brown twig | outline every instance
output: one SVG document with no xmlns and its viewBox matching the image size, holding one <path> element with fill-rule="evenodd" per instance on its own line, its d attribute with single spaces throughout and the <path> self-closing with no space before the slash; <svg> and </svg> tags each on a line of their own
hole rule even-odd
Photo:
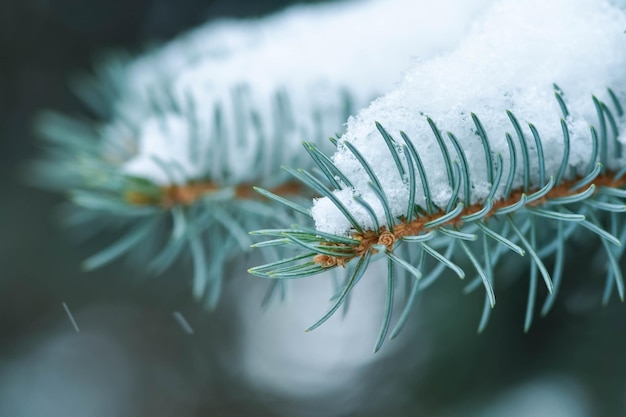
<svg viewBox="0 0 626 417">
<path fill-rule="evenodd" d="M 385 226 L 381 227 L 379 231 L 368 230 L 363 233 L 355 233 L 350 237 L 361 242 L 358 246 L 355 246 L 353 253 L 344 257 L 334 257 L 326 255 L 316 255 L 312 261 L 324 267 L 330 267 L 338 265 L 344 266 L 352 259 L 363 256 L 372 249 L 372 245 L 385 245 L 389 251 L 393 250 L 394 242 L 406 236 L 416 236 L 427 231 L 424 225 L 429 222 L 439 219 L 447 213 L 441 211 L 435 214 L 422 216 L 407 223 L 403 219 L 399 224 L 395 224 L 393 233 L 389 232 Z M 579 191 L 570 191 L 571 187 L 578 182 L 581 178 L 564 181 L 559 185 L 553 188 L 540 199 L 527 203 L 528 206 L 538 206 L 554 198 L 565 197 L 579 193 Z M 615 181 L 614 172 L 607 172 L 596 177 L 592 183 L 597 187 L 620 188 L 626 184 L 626 176 Z M 519 189 L 511 193 L 509 198 L 497 201 L 489 212 L 485 215 L 484 219 L 492 217 L 497 210 L 515 203 L 522 198 L 523 190 Z M 463 223 L 462 217 L 475 213 L 483 209 L 482 203 L 477 203 L 464 209 L 459 215 L 447 222 L 436 226 L 436 228 L 446 225 L 461 227 Z"/>
<path fill-rule="evenodd" d="M 218 185 L 212 182 L 193 182 L 183 185 L 170 185 L 160 187 L 160 193 L 156 196 L 134 191 L 127 191 L 124 195 L 124 199 L 131 204 L 136 205 L 148 205 L 159 206 L 166 209 L 179 205 L 188 206 L 192 204 L 207 194 L 215 193 L 221 189 Z M 268 190 L 279 196 L 298 195 L 302 194 L 303 186 L 297 182 L 288 182 Z M 255 192 L 252 185 L 248 184 L 240 184 L 234 187 L 234 195 L 236 199 L 264 199 L 261 195 Z"/>
</svg>

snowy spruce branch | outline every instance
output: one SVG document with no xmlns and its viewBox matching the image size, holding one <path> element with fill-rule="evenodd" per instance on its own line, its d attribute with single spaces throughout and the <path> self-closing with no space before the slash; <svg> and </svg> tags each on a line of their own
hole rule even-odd
<svg viewBox="0 0 626 417">
<path fill-rule="evenodd" d="M 532 322 L 540 277 L 549 294 L 541 311 L 545 315 L 552 306 L 561 281 L 567 241 L 582 230 L 599 239 L 608 266 L 604 299 L 607 303 L 615 287 L 623 301 L 624 285 L 620 263 L 626 231 L 623 214 L 626 210 L 623 102 L 626 96 L 624 72 L 626 65 L 626 11 L 619 3 L 584 0 L 551 2 L 508 0 L 498 2 L 452 53 L 416 65 L 396 88 L 349 120 L 347 132 L 333 143 L 337 147 L 332 158 L 310 142 L 304 145 L 318 169 L 286 169 L 292 176 L 318 194 L 311 208 L 291 203 L 291 208 L 312 218 L 316 228 L 296 226 L 252 233 L 270 238 L 256 247 L 294 247 L 295 256 L 250 269 L 251 274 L 273 279 L 303 278 L 343 266 L 347 271 L 346 280 L 325 315 L 308 329 L 314 330 L 337 311 L 375 258 L 387 259 L 387 306 L 375 350 L 380 348 L 390 328 L 397 278 L 412 276 L 412 292 L 390 336 L 399 334 L 420 291 L 436 281 L 447 268 L 463 279 L 469 272 L 477 276 L 468 283 L 467 291 L 483 286 L 487 295 L 479 330 L 483 329 L 495 304 L 496 264 L 507 256 L 523 256 L 529 259 L 529 293 L 524 328 L 528 330 Z M 461 255 L 472 269 L 459 266 Z M 553 261 L 554 267 L 550 272 L 545 264 Z"/>
<path fill-rule="evenodd" d="M 49 156 L 34 167 L 36 183 L 69 193 L 73 205 L 66 220 L 87 236 L 122 228 L 121 239 L 85 261 L 86 269 L 98 268 L 124 255 L 135 257 L 148 273 L 161 273 L 178 261 L 192 264 L 194 295 L 211 307 L 217 305 L 228 263 L 250 250 L 251 234 L 269 238 L 252 246 L 262 248 L 268 263 L 249 272 L 272 280 L 271 289 L 288 279 L 312 276 L 339 267 L 347 273 L 343 288 L 331 298 L 331 308 L 309 331 L 323 324 L 346 300 L 373 260 L 387 260 L 386 308 L 375 351 L 402 329 L 420 292 L 449 270 L 461 278 L 473 274 L 466 291 L 485 288 L 485 303 L 479 329 L 484 329 L 496 300 L 496 265 L 515 255 L 529 259 L 529 294 L 524 327 L 527 331 L 533 319 L 540 279 L 549 293 L 540 312 L 546 314 L 554 302 L 562 277 L 568 242 L 582 231 L 598 238 L 608 267 L 604 299 L 607 303 L 615 288 L 623 300 L 624 286 L 619 261 L 626 236 L 623 144 L 625 127 L 626 10 L 618 0 L 525 0 L 415 2 L 408 0 L 369 0 L 296 7 L 259 20 L 213 22 L 137 58 L 110 57 L 91 75 L 76 79 L 75 91 L 99 118 L 87 121 L 51 113 L 41 116 L 39 127 L 48 144 Z M 405 306 L 391 331 L 396 283 L 402 276 L 412 284 Z"/>
<path fill-rule="evenodd" d="M 262 19 L 245 21 L 227 20 L 211 23 L 132 60 L 120 54 L 106 59 L 91 76 L 83 75 L 75 80 L 73 88 L 98 117 L 95 121 L 49 113 L 41 116 L 38 126 L 47 141 L 48 157 L 35 166 L 35 183 L 69 193 L 72 203 L 65 220 L 87 238 L 108 231 L 125 230 L 121 238 L 84 262 L 86 270 L 97 268 L 123 256 L 131 256 L 147 273 L 160 273 L 181 260 L 193 265 L 193 293 L 211 307 L 217 304 L 228 262 L 249 251 L 251 242 L 247 231 L 301 221 L 292 211 L 252 191 L 254 184 L 302 203 L 313 194 L 293 181 L 279 166 L 294 165 L 311 168 L 314 164 L 299 148 L 303 137 L 324 149 L 330 150 L 325 137 L 341 132 L 347 117 L 385 91 L 389 90 L 416 56 L 426 58 L 451 49 L 466 32 L 472 18 L 487 1 L 464 3 L 453 0 L 439 2 L 423 14 L 420 5 L 408 0 L 370 0 L 295 7 Z M 367 31 L 355 29 L 366 22 Z M 394 30 L 389 30 L 389 21 L 395 22 Z"/>
</svg>

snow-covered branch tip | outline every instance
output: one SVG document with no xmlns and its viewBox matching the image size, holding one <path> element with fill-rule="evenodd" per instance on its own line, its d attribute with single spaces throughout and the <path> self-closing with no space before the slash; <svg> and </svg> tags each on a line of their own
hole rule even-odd
<svg viewBox="0 0 626 417">
<path fill-rule="evenodd" d="M 457 253 L 461 253 L 477 276 L 468 285 L 468 291 L 485 287 L 485 306 L 478 330 L 484 329 L 495 301 L 495 265 L 509 252 L 529 258 L 529 290 L 524 329 L 529 330 L 534 314 L 538 280 L 541 276 L 549 293 L 541 313 L 545 315 L 552 306 L 560 285 L 567 240 L 581 227 L 600 239 L 609 266 L 604 296 L 606 303 L 615 287 L 623 300 L 625 283 L 618 263 L 626 236 L 626 223 L 621 213 L 626 212 L 626 160 L 623 150 L 625 121 L 623 108 L 626 86 L 623 71 L 626 66 L 625 11 L 607 2 L 601 5 L 588 0 L 550 2 L 511 0 L 498 3 L 455 52 L 416 66 L 398 87 L 350 120 L 345 134 L 336 143 L 336 152 L 331 158 L 309 143 L 305 145 L 322 175 L 303 170 L 286 170 L 319 195 L 311 208 L 299 207 L 300 213 L 309 213 L 317 227 L 255 231 L 251 234 L 272 238 L 255 246 L 287 246 L 299 250 L 290 258 L 250 269 L 251 274 L 274 279 L 308 277 L 340 266 L 348 268 L 348 280 L 326 315 L 312 327 L 320 326 L 341 305 L 373 258 L 384 258 L 388 265 L 387 305 L 376 349 L 384 342 L 392 315 L 394 283 L 402 275 L 415 278 L 409 298 L 391 336 L 396 335 L 404 325 L 419 291 L 433 283 L 447 268 L 463 279 L 469 270 L 461 266 Z M 550 274 L 546 265 L 554 259 L 554 268 Z"/>
<path fill-rule="evenodd" d="M 432 195 L 420 157 L 407 135 L 399 132 L 405 143 L 399 144 L 382 126 L 378 127 L 396 161 L 405 161 L 396 166 L 398 175 L 412 191 L 404 215 L 393 217 L 390 198 L 381 188 L 373 168 L 353 146 L 344 143 L 363 165 L 363 169 L 370 175 L 370 186 L 379 197 L 379 203 L 389 218 L 385 225 L 380 226 L 373 207 L 360 197 L 354 195 L 354 201 L 363 207 L 377 227 L 371 228 L 356 221 L 357 216 L 335 197 L 334 192 L 354 187 L 350 182 L 337 181 L 339 169 L 328 158 L 316 160 L 322 172 L 328 172 L 327 183 L 335 182 L 340 188 L 332 190 L 305 170 L 289 170 L 293 175 L 320 195 L 330 199 L 354 227 L 349 235 L 339 235 L 298 227 L 290 229 L 258 230 L 250 234 L 273 238 L 253 246 L 290 246 L 305 250 L 305 254 L 250 269 L 250 273 L 264 278 L 287 279 L 308 277 L 339 266 L 346 268 L 353 260 L 363 267 L 363 260 L 377 254 L 387 258 L 389 270 L 400 269 L 395 275 L 411 274 L 416 280 L 412 290 L 416 292 L 428 286 L 442 274 L 444 268 L 437 268 L 425 278 L 426 272 L 411 261 L 427 255 L 462 278 L 467 274 L 453 259 L 450 248 L 456 246 L 463 251 L 479 276 L 467 287 L 474 290 L 481 281 L 487 293 L 486 306 L 493 307 L 495 303 L 493 276 L 496 263 L 504 252 L 511 251 L 521 256 L 530 255 L 532 280 L 540 273 L 550 294 L 545 303 L 551 305 L 560 283 L 562 266 L 550 275 L 543 261 L 554 255 L 563 256 L 566 241 L 580 225 L 600 238 L 611 264 L 605 297 L 607 301 L 613 286 L 617 288 L 620 298 L 624 299 L 624 282 L 617 261 L 622 253 L 622 243 L 626 237 L 626 224 L 615 214 L 626 212 L 626 167 L 616 170 L 607 170 L 609 150 L 617 147 L 618 130 L 609 136 L 606 132 L 599 136 L 595 128 L 590 128 L 590 157 L 586 174 L 567 179 L 562 178 L 569 164 L 570 141 L 567 123 L 562 119 L 563 159 L 556 174 L 546 178 L 546 163 L 541 151 L 537 152 L 542 183 L 513 188 L 516 171 L 530 178 L 531 164 L 527 153 L 518 154 L 512 138 L 508 136 L 510 166 L 505 176 L 502 155 L 487 160 L 485 166 L 494 180 L 490 193 L 484 201 L 471 204 L 471 191 L 463 197 L 460 190 L 471 190 L 471 174 L 466 162 L 453 161 L 448 157 L 442 158 L 450 164 L 446 169 L 452 173 L 450 186 L 454 192 L 445 208 L 432 203 Z M 604 103 L 600 103 L 603 109 L 601 117 L 614 121 L 623 116 L 620 108 L 611 111 Z M 416 185 L 421 183 L 426 202 L 424 206 L 415 204 Z M 535 294 L 533 290 L 525 325 L 527 331 L 531 322 Z M 557 237 L 546 245 L 538 246 L 537 236 L 547 239 L 556 232 Z M 537 149 L 542 149 L 542 138 L 531 124 Z M 516 136 L 522 149 L 528 147 L 525 135 Z M 480 326 L 481 331 L 486 325 L 490 310 L 486 308 Z M 603 223 L 595 211 L 603 211 L 611 214 Z M 458 160 L 465 161 L 463 150 L 458 146 Z M 433 122 L 429 120 L 435 136 L 441 135 Z M 504 185 L 503 197 L 496 199 L 495 194 Z M 490 144 L 485 140 L 483 144 L 486 151 Z M 481 121 L 473 114 L 477 127 Z M 442 147 L 442 156 L 450 151 Z M 453 133 L 447 136 L 456 142 Z M 405 322 L 400 322 L 396 334 Z"/>
</svg>

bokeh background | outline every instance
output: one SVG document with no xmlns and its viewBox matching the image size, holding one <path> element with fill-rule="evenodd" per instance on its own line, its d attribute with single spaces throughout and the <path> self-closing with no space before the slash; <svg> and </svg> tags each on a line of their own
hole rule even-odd
<svg viewBox="0 0 626 417">
<path fill-rule="evenodd" d="M 483 294 L 462 295 L 463 284 L 448 276 L 425 292 L 405 333 L 374 356 L 371 352 L 383 305 L 383 281 L 375 269 L 363 279 L 344 318 L 339 315 L 314 333 L 304 335 L 303 330 L 324 312 L 331 284 L 315 278 L 294 284 L 288 303 L 259 308 L 266 284 L 247 275 L 244 269 L 256 261 L 249 258 L 231 265 L 226 293 L 217 311 L 210 314 L 192 301 L 185 265 L 151 280 L 120 262 L 95 272 L 83 273 L 79 263 L 109 240 L 78 242 L 58 224 L 58 211 L 64 199 L 26 183 L 27 164 L 41 154 L 32 121 L 39 111 L 52 108 L 67 114 L 89 114 L 68 88 L 71 75 L 90 70 L 100 54 L 120 49 L 135 53 L 208 20 L 223 17 L 258 17 L 289 5 L 289 0 L 1 0 L 0 5 L 0 369 L 0 417 L 72 416 L 350 416 L 626 416 L 626 306 L 614 299 L 606 308 L 600 305 L 605 266 L 593 261 L 596 241 L 571 243 L 561 296 L 550 316 L 536 320 L 528 335 L 522 331 L 527 289 L 525 262 L 502 264 L 498 286 L 498 305 L 484 334 L 476 334 Z M 63 308 L 63 302 L 70 308 L 81 331 L 76 333 Z M 193 334 L 176 320 L 178 312 L 187 319 Z"/>
</svg>

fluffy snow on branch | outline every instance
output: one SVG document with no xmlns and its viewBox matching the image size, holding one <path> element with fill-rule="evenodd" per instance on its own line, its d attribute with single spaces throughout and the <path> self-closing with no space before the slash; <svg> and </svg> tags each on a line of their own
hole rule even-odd
<svg viewBox="0 0 626 417">
<path fill-rule="evenodd" d="M 566 177 L 582 174 L 588 163 L 591 151 L 590 125 L 599 125 L 592 99 L 593 94 L 615 110 L 606 90 L 608 86 L 622 99 L 626 98 L 626 15 L 623 2 L 600 0 L 503 0 L 494 5 L 453 52 L 418 64 L 408 72 L 399 86 L 351 119 L 342 140 L 351 142 L 373 167 L 389 200 L 394 216 L 406 214 L 409 195 L 407 181 L 402 179 L 375 125 L 378 120 L 401 145 L 400 131 L 404 131 L 411 139 L 423 161 L 435 204 L 445 208 L 452 194 L 441 152 L 425 116 L 433 119 L 444 136 L 452 160 L 460 160 L 445 132 L 454 132 L 468 159 L 471 183 L 471 202 L 482 202 L 489 192 L 484 151 L 471 118 L 472 111 L 481 119 L 490 140 L 493 160 L 498 153 L 504 158 L 504 177 L 509 171 L 509 153 L 505 137 L 507 131 L 513 136 L 520 160 L 521 150 L 513 126 L 506 113 L 508 109 L 517 116 L 529 147 L 532 186 L 537 189 L 539 179 L 536 147 L 528 124 L 533 123 L 541 136 L 546 160 L 546 178 L 557 173 L 563 156 L 563 138 L 560 121 L 562 115 L 554 94 L 553 82 L 560 87 L 570 112 L 567 122 L 571 137 L 571 152 Z M 386 224 L 385 215 L 379 200 L 368 185 L 370 179 L 347 148 L 341 144 L 333 160 L 355 186 L 355 190 L 340 190 L 336 194 L 364 226 L 373 227 L 369 214 L 353 201 L 353 194 L 361 195 L 376 211 L 379 223 Z M 315 200 L 313 212 L 317 228 L 322 231 L 341 234 L 350 233 L 350 224 L 327 198 Z M 609 143 L 609 169 L 625 163 L 622 156 Z M 424 207 L 424 195 L 418 178 L 416 186 L 416 203 Z M 514 187 L 522 186 L 522 164 L 518 161 Z M 501 181 L 496 198 L 501 198 L 505 181 Z"/>
<path fill-rule="evenodd" d="M 391 89 L 413 62 L 451 50 L 468 31 L 472 17 L 479 13 L 490 0 L 443 0 L 438 2 L 405 0 L 355 0 L 321 5 L 298 6 L 264 19 L 213 23 L 137 60 L 103 69 L 109 76 L 113 90 L 120 91 L 109 111 L 112 115 L 110 125 L 103 129 L 106 143 L 118 143 L 120 134 L 135 141 L 134 145 L 122 144 L 125 150 L 134 149 L 122 166 L 123 172 L 162 184 L 209 178 L 219 183 L 261 182 L 280 171 L 280 164 L 294 165 L 303 153 L 300 143 L 304 140 L 321 142 L 343 130 L 343 125 L 350 113 L 368 105 L 372 99 Z M 178 173 L 173 177 L 163 170 L 163 163 Z M 280 160 L 263 157 L 268 153 L 278 155 Z"/>
</svg>

